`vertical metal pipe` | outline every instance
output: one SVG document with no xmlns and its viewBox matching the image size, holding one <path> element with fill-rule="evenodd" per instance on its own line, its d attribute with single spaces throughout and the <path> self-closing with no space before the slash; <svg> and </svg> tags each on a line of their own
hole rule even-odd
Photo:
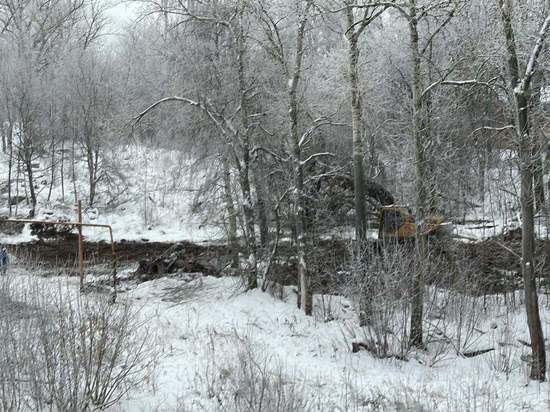
<svg viewBox="0 0 550 412">
<path fill-rule="evenodd" d="M 115 245 L 113 237 L 113 234 L 111 226 L 108 226 L 110 236 L 112 256 L 112 273 L 113 291 L 112 300 L 113 304 L 116 300 L 117 294 L 117 257 Z"/>
<path fill-rule="evenodd" d="M 78 253 L 79 265 L 80 283 L 80 287 L 82 291 L 84 284 L 84 261 L 83 238 L 82 214 L 81 200 L 78 200 L 77 206 L 78 222 Z"/>
</svg>

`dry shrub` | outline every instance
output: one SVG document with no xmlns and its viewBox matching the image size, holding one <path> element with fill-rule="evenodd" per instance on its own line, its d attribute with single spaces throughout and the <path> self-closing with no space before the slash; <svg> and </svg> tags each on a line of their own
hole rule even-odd
<svg viewBox="0 0 550 412">
<path fill-rule="evenodd" d="M 409 350 L 408 339 L 408 316 L 410 309 L 410 282 L 414 267 L 414 250 L 406 245 L 394 244 L 379 250 L 366 250 L 361 257 L 356 258 L 346 290 L 346 294 L 356 303 L 359 310 L 359 317 L 363 327 L 353 334 L 353 338 L 361 341 L 368 346 L 370 352 L 379 357 L 406 357 Z"/>
<path fill-rule="evenodd" d="M 102 296 L 81 296 L 59 282 L 52 290 L 34 283 L 22 284 L 20 280 L 2 278 L 0 290 L 0 307 L 4 308 L 0 321 L 0 387 L 2 410 L 10 411 L 29 410 L 83 410 L 104 409 L 115 404 L 130 390 L 140 386 L 149 377 L 155 360 L 151 337 L 139 314 L 127 301 L 115 305 L 109 304 L 107 298 Z"/>
<path fill-rule="evenodd" d="M 250 336 L 241 336 L 235 330 L 229 335 L 222 335 L 210 330 L 208 337 L 208 344 L 205 363 L 203 370 L 196 378 L 196 385 L 203 388 L 207 397 L 216 401 L 217 410 L 231 412 L 249 411 L 284 412 L 310 411 L 310 405 L 304 394 L 304 386 L 295 374 L 287 374 L 283 365 L 278 358 L 253 344 Z"/>
<path fill-rule="evenodd" d="M 365 385 L 359 385 L 351 381 L 346 382 L 346 390 L 336 404 L 325 405 L 326 410 L 337 410 L 355 412 L 363 411 L 384 412 L 403 412 L 407 411 L 420 412 L 460 412 L 465 411 L 502 412 L 510 410 L 531 410 L 532 406 L 529 402 L 524 400 L 519 396 L 503 396 L 498 383 L 484 380 L 480 378 L 467 384 L 451 384 L 445 388 L 434 388 L 424 385 L 412 385 L 400 381 L 392 382 L 380 387 L 365 389 Z"/>
</svg>

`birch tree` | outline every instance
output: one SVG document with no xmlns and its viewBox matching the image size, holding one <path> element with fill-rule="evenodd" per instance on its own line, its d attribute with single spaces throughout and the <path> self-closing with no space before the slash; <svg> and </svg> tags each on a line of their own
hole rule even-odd
<svg viewBox="0 0 550 412">
<path fill-rule="evenodd" d="M 312 315 L 312 298 L 310 277 L 307 272 L 307 266 L 305 256 L 306 238 L 305 215 L 304 166 L 302 155 L 302 145 L 299 121 L 300 104 L 298 94 L 303 73 L 302 72 L 305 49 L 305 38 L 309 15 L 313 6 L 313 1 L 307 0 L 296 4 L 298 13 L 296 32 L 294 38 L 295 45 L 291 52 L 287 51 L 287 47 L 283 42 L 282 30 L 280 26 L 280 20 L 274 17 L 262 1 L 257 1 L 259 21 L 266 38 L 265 48 L 279 66 L 286 79 L 286 86 L 288 114 L 288 134 L 287 141 L 288 153 L 290 153 L 289 164 L 292 169 L 293 183 L 292 189 L 297 253 L 299 294 L 298 307 L 302 306 L 306 315 Z"/>
<path fill-rule="evenodd" d="M 544 340 L 539 310 L 535 268 L 535 240 L 534 207 L 533 167 L 539 154 L 532 149 L 537 146 L 530 126 L 530 97 L 532 80 L 550 28 L 550 14 L 549 12 L 541 25 L 537 38 L 526 63 L 521 64 L 516 43 L 516 35 L 513 24 L 514 12 L 514 5 L 512 0 L 497 0 L 497 4 L 500 10 L 502 26 L 505 39 L 510 92 L 513 96 L 514 123 L 519 152 L 520 186 L 520 198 L 522 221 L 522 256 L 521 263 L 524 282 L 526 310 L 533 358 L 531 365 L 530 378 L 534 380 L 544 381 L 546 372 L 546 357 Z M 548 8 L 550 3 L 545 2 Z"/>
<path fill-rule="evenodd" d="M 358 250 L 361 250 L 362 244 L 366 239 L 367 223 L 365 201 L 366 188 L 365 171 L 365 157 L 363 137 L 362 91 L 360 86 L 359 65 L 359 58 L 360 54 L 359 41 L 366 28 L 384 11 L 383 7 L 377 6 L 375 2 L 357 2 L 349 0 L 345 2 L 344 9 L 346 20 L 346 26 L 345 37 L 347 41 L 348 61 L 347 65 L 350 96 L 352 127 L 353 158 L 354 191 L 355 203 L 355 225 L 356 241 L 358 245 Z"/>
<path fill-rule="evenodd" d="M 442 31 L 455 15 L 460 0 L 434 1 L 423 2 L 415 0 L 409 0 L 401 2 L 386 2 L 387 5 L 393 7 L 406 19 L 408 28 L 411 75 L 412 112 L 411 133 L 415 148 L 414 153 L 416 196 L 416 240 L 418 260 L 412 283 L 411 293 L 412 297 L 410 337 L 410 345 L 423 348 L 423 319 L 424 269 L 428 256 L 428 241 L 424 223 L 429 208 L 430 198 L 428 183 L 433 177 L 428 173 L 427 162 L 427 154 L 430 143 L 428 114 L 426 110 L 426 98 L 432 88 L 442 84 L 462 86 L 463 82 L 447 81 L 447 77 L 452 71 L 448 72 L 441 80 L 426 87 L 423 66 L 423 60 L 427 60 L 426 55 L 432 46 L 434 40 Z M 435 11 L 443 12 L 446 17 L 430 32 L 422 39 L 421 23 L 429 19 Z"/>
</svg>

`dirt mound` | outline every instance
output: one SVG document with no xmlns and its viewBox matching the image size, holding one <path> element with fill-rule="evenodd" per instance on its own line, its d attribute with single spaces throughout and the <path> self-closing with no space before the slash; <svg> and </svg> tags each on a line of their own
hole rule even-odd
<svg viewBox="0 0 550 412">
<path fill-rule="evenodd" d="M 474 271 L 483 276 L 479 283 L 487 286 L 486 292 L 499 292 L 518 288 L 522 286 L 521 263 L 521 229 L 515 229 L 505 233 L 482 241 L 471 243 L 461 243 L 457 244 L 458 253 L 466 258 L 474 267 Z M 535 244 L 535 271 L 538 276 L 543 277 L 550 273 L 550 240 L 536 239 Z"/>
<path fill-rule="evenodd" d="M 209 255 L 207 250 L 195 244 L 187 242 L 181 242 L 171 246 L 158 256 L 152 258 L 140 259 L 139 266 L 134 275 L 139 281 L 145 281 L 153 279 L 166 274 L 179 273 L 202 273 L 206 275 L 218 276 L 222 268 L 217 268 L 212 262 L 213 256 Z"/>
<path fill-rule="evenodd" d="M 78 253 L 78 246 L 76 241 L 63 239 L 45 241 L 41 240 L 13 245 L 8 245 L 9 252 L 17 257 L 19 261 L 26 261 L 48 267 L 58 267 L 73 268 L 77 265 Z M 144 259 L 153 259 L 161 255 L 175 244 L 166 242 L 121 241 L 115 243 L 119 266 L 126 266 L 135 264 Z M 189 256 L 200 256 L 204 259 L 208 259 L 215 268 L 224 264 L 224 258 L 227 254 L 227 248 L 222 245 L 201 245 L 190 242 L 181 242 Z M 106 242 L 84 242 L 86 266 L 111 262 L 112 257 L 111 250 L 111 244 Z"/>
<path fill-rule="evenodd" d="M 504 234 L 481 241 L 473 243 L 461 243 L 466 256 L 478 261 L 483 272 L 487 269 L 497 269 L 501 270 L 521 272 L 521 230 L 515 229 Z M 550 270 L 550 240 L 538 239 L 535 242 L 536 267 L 539 273 L 548 273 Z"/>
<path fill-rule="evenodd" d="M 59 239 L 71 240 L 75 241 L 78 237 L 76 230 L 72 225 L 64 224 L 66 225 L 50 225 L 42 223 L 30 223 L 31 234 L 37 236 L 39 240 L 52 239 Z"/>
<path fill-rule="evenodd" d="M 9 217 L 6 216 L 2 216 L 4 217 L 0 217 L 0 233 L 2 233 L 8 235 L 17 235 L 22 233 L 24 227 L 23 223 L 12 222 L 8 222 L 5 220 Z"/>
</svg>

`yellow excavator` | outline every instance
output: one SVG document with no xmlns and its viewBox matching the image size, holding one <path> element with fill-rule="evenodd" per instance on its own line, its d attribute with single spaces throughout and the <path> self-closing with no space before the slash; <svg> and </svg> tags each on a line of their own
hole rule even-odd
<svg viewBox="0 0 550 412">
<path fill-rule="evenodd" d="M 414 216 L 409 208 L 405 206 L 391 205 L 380 207 L 379 213 L 378 240 L 391 240 L 398 241 L 415 240 L 417 232 L 417 226 Z M 422 233 L 433 235 L 449 234 L 452 230 L 452 224 L 446 221 L 443 215 L 437 214 L 431 214 L 425 218 L 422 228 Z"/>
</svg>

